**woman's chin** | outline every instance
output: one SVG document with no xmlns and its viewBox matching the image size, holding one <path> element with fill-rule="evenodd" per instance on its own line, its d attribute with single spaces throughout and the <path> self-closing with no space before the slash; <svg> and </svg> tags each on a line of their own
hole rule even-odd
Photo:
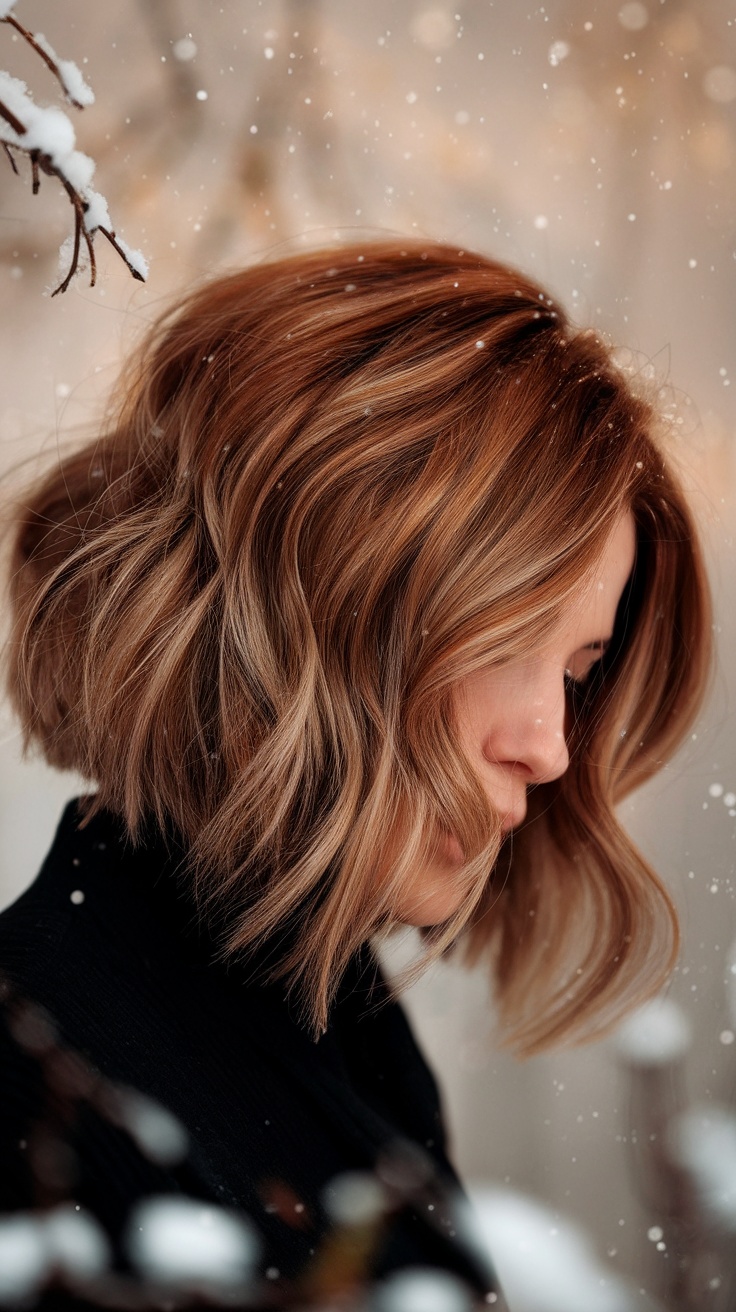
<svg viewBox="0 0 736 1312">
<path fill-rule="evenodd" d="M 462 904 L 466 891 L 453 883 L 451 871 L 441 876 L 427 870 L 423 878 L 417 879 L 413 887 L 407 890 L 397 910 L 397 918 L 401 923 L 418 928 L 426 928 L 443 923 L 456 913 Z"/>
</svg>

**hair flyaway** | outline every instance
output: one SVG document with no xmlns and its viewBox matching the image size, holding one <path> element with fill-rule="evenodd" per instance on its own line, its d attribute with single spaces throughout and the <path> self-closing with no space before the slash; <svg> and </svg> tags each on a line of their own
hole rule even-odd
<svg viewBox="0 0 736 1312">
<path fill-rule="evenodd" d="M 462 895 L 449 919 L 424 931 L 425 961 L 454 946 L 470 963 L 486 959 L 495 985 L 501 1037 L 523 1054 L 601 1033 L 661 985 L 677 953 L 677 920 L 668 892 L 618 823 L 615 805 L 671 757 L 699 707 L 710 663 L 710 606 L 697 535 L 650 402 L 636 393 L 597 334 L 572 327 L 559 305 L 525 275 L 482 256 L 438 244 L 390 239 L 295 254 L 213 279 L 179 301 L 154 324 L 123 375 L 114 413 L 99 437 L 57 463 L 20 506 L 15 532 L 9 684 L 27 736 L 55 766 L 76 769 L 95 784 L 90 811 L 108 808 L 122 816 L 133 841 L 151 823 L 181 838 L 201 913 L 217 925 L 223 957 L 242 957 L 273 943 L 269 969 L 296 990 L 309 1023 L 319 1031 L 342 972 L 360 944 L 395 925 L 401 889 L 445 833 L 456 837 L 464 857 L 452 874 Z M 506 834 L 459 742 L 451 692 L 459 679 L 517 658 L 543 641 L 586 582 L 616 522 L 628 510 L 636 524 L 636 562 L 617 613 L 613 642 L 582 688 L 569 693 L 566 773 L 530 790 L 527 820 Z"/>
</svg>

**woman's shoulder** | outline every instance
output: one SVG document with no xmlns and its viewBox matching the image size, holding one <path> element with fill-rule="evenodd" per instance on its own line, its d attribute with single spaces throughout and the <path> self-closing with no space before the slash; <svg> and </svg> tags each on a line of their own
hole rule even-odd
<svg viewBox="0 0 736 1312">
<path fill-rule="evenodd" d="M 64 1040 L 99 1062 L 126 1063 L 124 1035 L 134 1028 L 154 1043 L 174 1012 L 187 939 L 174 921 L 179 892 L 165 865 L 165 853 L 155 846 L 132 847 L 121 822 L 107 811 L 88 816 L 84 798 L 67 805 L 48 854 L 33 884 L 0 915 L 0 971 L 19 993 L 51 1013 Z M 173 916 L 154 890 L 164 881 L 173 885 L 167 894 L 174 909 Z"/>
<path fill-rule="evenodd" d="M 40 982 L 44 974 L 54 962 L 66 936 L 74 921 L 74 915 L 85 899 L 80 877 L 83 857 L 93 841 L 92 835 L 79 830 L 81 799 L 76 799 L 67 805 L 61 818 L 51 847 L 35 879 L 15 900 L 0 913 L 0 969 L 31 989 L 36 978 Z"/>
<path fill-rule="evenodd" d="M 103 811 L 87 821 L 85 817 L 86 798 L 78 798 L 68 803 L 62 815 L 49 851 L 35 879 L 15 901 L 0 913 L 0 969 L 31 986 L 37 977 L 39 985 L 44 977 L 64 960 L 66 941 L 88 936 L 91 948 L 95 940 L 105 936 L 105 923 L 119 912 L 120 894 L 125 889 L 121 876 L 123 830 L 116 818 Z"/>
</svg>

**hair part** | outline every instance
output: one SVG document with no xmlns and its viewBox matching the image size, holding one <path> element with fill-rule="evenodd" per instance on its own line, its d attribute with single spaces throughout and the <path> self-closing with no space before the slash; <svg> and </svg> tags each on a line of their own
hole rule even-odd
<svg viewBox="0 0 736 1312">
<path fill-rule="evenodd" d="M 155 322 L 121 380 L 119 406 L 106 432 L 41 478 L 18 509 L 13 568 L 9 688 L 27 737 L 57 767 L 77 769 L 97 786 L 89 811 L 106 807 L 122 816 L 134 839 L 149 821 L 182 837 L 199 906 L 219 927 L 223 956 L 243 955 L 272 940 L 282 944 L 272 967 L 299 990 L 311 1025 L 322 1029 L 339 976 L 360 942 L 395 923 L 399 891 L 443 829 L 456 835 L 468 860 L 455 876 L 465 893 L 458 914 L 425 935 L 427 961 L 458 942 L 470 960 L 487 959 L 494 974 L 502 1033 L 522 1053 L 600 1032 L 659 986 L 675 958 L 678 925 L 669 895 L 615 818 L 615 803 L 656 771 L 681 741 L 700 704 L 710 659 L 708 594 L 694 525 L 676 479 L 664 461 L 653 411 L 631 388 L 597 335 L 572 328 L 559 306 L 524 275 L 484 257 L 440 245 L 388 240 L 294 255 L 216 279 L 195 290 Z M 491 662 L 514 659 L 552 630 L 627 508 L 637 522 L 637 562 L 611 651 L 577 705 L 570 729 L 571 765 L 563 779 L 533 791 L 528 822 L 508 840 L 459 744 L 450 702 L 456 681 Z"/>
</svg>

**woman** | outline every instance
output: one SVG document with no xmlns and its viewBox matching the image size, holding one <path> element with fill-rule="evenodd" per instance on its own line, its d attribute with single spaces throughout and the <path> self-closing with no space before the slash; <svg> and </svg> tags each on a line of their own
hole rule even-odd
<svg viewBox="0 0 736 1312">
<path fill-rule="evenodd" d="M 594 333 L 573 330 L 558 305 L 524 276 L 486 258 L 440 245 L 389 240 L 291 256 L 206 283 L 161 318 L 145 341 L 104 434 L 46 475 L 19 512 L 14 563 L 10 691 L 27 736 L 55 766 L 82 771 L 96 791 L 68 810 L 38 882 L 0 918 L 0 963 L 15 988 L 53 1012 L 61 1037 L 106 1076 L 157 1098 L 184 1123 L 190 1152 L 177 1170 L 133 1160 L 131 1143 L 90 1114 L 75 1121 L 70 1191 L 119 1233 L 134 1196 L 179 1190 L 246 1210 L 263 1238 L 263 1269 L 306 1290 L 335 1236 L 329 1183 L 343 1171 L 385 1169 L 386 1154 L 422 1152 L 418 1178 L 361 1256 L 368 1277 L 413 1264 L 451 1268 L 484 1295 L 491 1279 L 457 1235 L 446 1203 L 456 1182 L 446 1152 L 436 1089 L 368 944 L 400 923 L 420 926 L 427 961 L 455 945 L 471 963 L 486 958 L 493 974 L 501 1037 L 523 1053 L 601 1033 L 662 984 L 677 952 L 676 916 L 666 890 L 618 825 L 613 806 L 660 767 L 684 736 L 700 702 L 710 653 L 707 591 L 692 518 L 658 441 L 655 416 Z M 32 1202 L 25 1164 L 16 1162 L 4 1207 Z M 11 1118 L 17 1127 L 31 1097 L 21 1079 Z"/>
</svg>

